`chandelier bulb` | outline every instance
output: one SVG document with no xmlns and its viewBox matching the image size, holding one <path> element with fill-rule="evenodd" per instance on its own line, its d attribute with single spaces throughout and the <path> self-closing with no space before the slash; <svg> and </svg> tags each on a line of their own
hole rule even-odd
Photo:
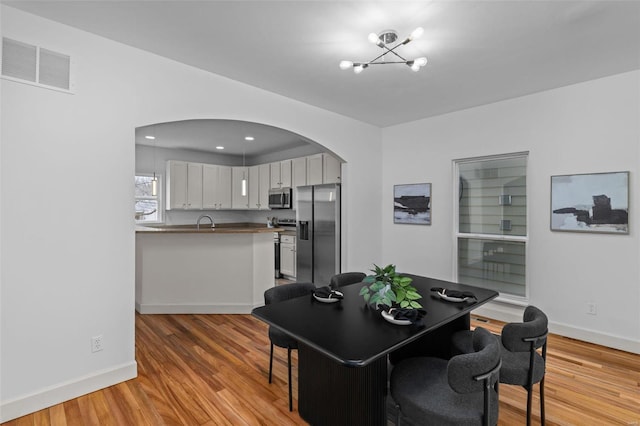
<svg viewBox="0 0 640 426">
<path fill-rule="evenodd" d="M 376 44 L 378 44 L 380 41 L 380 39 L 378 35 L 372 32 L 368 35 L 368 39 L 371 43 Z"/>
<path fill-rule="evenodd" d="M 368 65 L 366 64 L 358 64 L 353 66 L 355 67 L 353 68 L 354 72 L 354 73 L 358 74 L 362 72 Z"/>
<path fill-rule="evenodd" d="M 423 34 L 424 30 L 422 27 L 418 27 L 411 33 L 410 38 L 412 40 L 413 40 L 420 37 Z"/>
<path fill-rule="evenodd" d="M 412 71 L 417 72 L 419 71 L 421 67 L 420 66 L 418 63 L 414 62 L 410 67 Z"/>
<path fill-rule="evenodd" d="M 421 57 L 414 60 L 414 63 L 421 67 L 426 65 L 427 63 L 427 58 L 425 57 Z"/>
<path fill-rule="evenodd" d="M 344 60 L 339 63 L 340 69 L 345 70 L 353 67 L 354 65 L 352 61 L 351 61 Z"/>
</svg>

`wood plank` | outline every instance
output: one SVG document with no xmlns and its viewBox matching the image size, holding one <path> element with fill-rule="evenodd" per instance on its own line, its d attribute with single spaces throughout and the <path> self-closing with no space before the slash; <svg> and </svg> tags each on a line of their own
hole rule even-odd
<svg viewBox="0 0 640 426">
<path fill-rule="evenodd" d="M 306 424 L 297 413 L 297 351 L 293 352 L 294 412 L 288 412 L 288 396 L 286 351 L 276 349 L 274 356 L 274 381 L 268 384 L 269 344 L 267 325 L 248 315 L 136 315 L 136 356 L 139 374 L 137 378 L 2 424 L 7 426 L 28 425 L 48 426 L 123 425 L 128 424 L 156 426 L 175 425 L 295 425 Z M 547 425 L 640 425 L 640 356 L 556 335 L 549 335 L 545 393 Z M 519 386 L 500 385 L 500 426 L 524 424 L 526 412 L 526 392 Z M 504 323 L 475 317 L 471 323 L 499 334 Z M 539 424 L 539 389 L 535 386 L 533 402 L 533 422 Z"/>
</svg>

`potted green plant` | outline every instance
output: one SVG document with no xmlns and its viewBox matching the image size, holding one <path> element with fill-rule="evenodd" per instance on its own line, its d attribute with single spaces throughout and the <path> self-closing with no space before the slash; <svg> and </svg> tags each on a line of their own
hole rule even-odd
<svg viewBox="0 0 640 426">
<path fill-rule="evenodd" d="M 396 273 L 395 265 L 390 264 L 382 268 L 374 264 L 374 269 L 370 270 L 375 273 L 364 278 L 364 282 L 369 284 L 361 289 L 360 294 L 364 299 L 366 303 L 377 309 L 381 305 L 385 305 L 390 308 L 395 306 L 396 307 L 407 309 L 417 309 L 422 308 L 421 304 L 416 301 L 422 297 L 411 284 L 412 278 L 402 276 Z"/>
</svg>

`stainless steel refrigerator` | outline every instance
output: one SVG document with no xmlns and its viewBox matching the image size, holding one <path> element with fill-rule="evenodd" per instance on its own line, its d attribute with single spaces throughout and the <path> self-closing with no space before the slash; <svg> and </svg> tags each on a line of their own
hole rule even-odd
<svg viewBox="0 0 640 426">
<path fill-rule="evenodd" d="M 325 185 L 302 186 L 296 188 L 296 210 L 297 230 L 296 249 L 297 253 L 296 270 L 296 282 L 314 282 L 318 287 L 328 285 L 332 276 L 340 272 L 340 261 L 341 257 L 340 248 L 341 241 L 340 206 L 340 184 L 323 184 Z"/>
</svg>

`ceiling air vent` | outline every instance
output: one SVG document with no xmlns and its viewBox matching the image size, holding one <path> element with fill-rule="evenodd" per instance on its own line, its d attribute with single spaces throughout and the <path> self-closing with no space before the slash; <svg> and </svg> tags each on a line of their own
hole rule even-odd
<svg viewBox="0 0 640 426">
<path fill-rule="evenodd" d="M 70 93 L 73 87 L 71 78 L 72 62 L 70 56 L 7 38 L 3 38 L 2 51 L 2 77 L 8 79 L 31 84 L 42 87 L 59 90 Z"/>
</svg>

